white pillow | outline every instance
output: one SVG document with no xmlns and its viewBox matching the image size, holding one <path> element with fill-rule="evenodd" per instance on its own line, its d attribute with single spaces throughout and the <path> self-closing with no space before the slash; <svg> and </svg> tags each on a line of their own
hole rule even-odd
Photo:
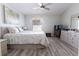
<svg viewBox="0 0 79 59">
<path fill-rule="evenodd" d="M 34 25 L 33 27 L 33 31 L 42 31 L 42 26 L 40 25 Z"/>
<path fill-rule="evenodd" d="M 24 30 L 28 30 L 27 26 L 23 26 L 22 29 Z"/>
<path fill-rule="evenodd" d="M 24 31 L 21 27 L 17 27 L 20 32 Z"/>
<path fill-rule="evenodd" d="M 11 33 L 15 33 L 19 32 L 18 28 L 14 27 L 10 27 L 8 29 L 10 34 Z"/>
</svg>

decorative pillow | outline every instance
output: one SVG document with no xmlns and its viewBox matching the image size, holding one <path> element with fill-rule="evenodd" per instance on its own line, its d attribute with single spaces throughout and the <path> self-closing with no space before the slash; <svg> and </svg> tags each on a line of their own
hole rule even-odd
<svg viewBox="0 0 79 59">
<path fill-rule="evenodd" d="M 22 29 L 24 30 L 28 30 L 27 26 L 23 26 Z"/>
<path fill-rule="evenodd" d="M 19 31 L 20 32 L 24 31 L 21 27 L 17 27 Z"/>
<path fill-rule="evenodd" d="M 10 27 L 8 29 L 10 34 L 11 33 L 15 33 L 19 32 L 18 28 L 16 27 Z"/>
<path fill-rule="evenodd" d="M 40 25 L 34 25 L 33 27 L 33 31 L 42 31 L 42 26 Z"/>
</svg>

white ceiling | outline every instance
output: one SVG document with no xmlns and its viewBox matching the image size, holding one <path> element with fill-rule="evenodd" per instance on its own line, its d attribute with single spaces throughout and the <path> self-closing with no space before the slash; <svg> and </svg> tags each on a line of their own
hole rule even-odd
<svg viewBox="0 0 79 59">
<path fill-rule="evenodd" d="M 68 7 L 72 5 L 73 4 L 65 3 L 53 3 L 47 6 L 47 7 L 51 9 L 49 11 L 37 9 L 32 9 L 38 7 L 39 7 L 38 3 L 7 3 L 6 6 L 8 6 L 8 7 L 20 12 L 28 15 L 35 14 L 52 14 L 59 15 L 63 13 Z"/>
</svg>

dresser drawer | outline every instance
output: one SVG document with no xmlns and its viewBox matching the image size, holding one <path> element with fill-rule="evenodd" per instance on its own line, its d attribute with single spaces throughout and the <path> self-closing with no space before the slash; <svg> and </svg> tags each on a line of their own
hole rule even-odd
<svg viewBox="0 0 79 59">
<path fill-rule="evenodd" d="M 73 46 L 76 48 L 78 48 L 78 43 L 73 42 Z"/>
<path fill-rule="evenodd" d="M 78 38 L 74 37 L 73 40 L 73 46 L 77 48 L 78 48 Z"/>
</svg>

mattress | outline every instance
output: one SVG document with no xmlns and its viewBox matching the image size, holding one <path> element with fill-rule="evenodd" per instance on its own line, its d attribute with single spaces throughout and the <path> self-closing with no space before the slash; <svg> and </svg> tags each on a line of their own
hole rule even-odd
<svg viewBox="0 0 79 59">
<path fill-rule="evenodd" d="M 42 31 L 22 31 L 24 32 L 12 33 L 8 33 L 4 35 L 4 39 L 7 39 L 8 40 L 8 44 L 39 44 L 43 45 L 47 47 L 49 43 L 49 42 L 44 32 Z"/>
</svg>

